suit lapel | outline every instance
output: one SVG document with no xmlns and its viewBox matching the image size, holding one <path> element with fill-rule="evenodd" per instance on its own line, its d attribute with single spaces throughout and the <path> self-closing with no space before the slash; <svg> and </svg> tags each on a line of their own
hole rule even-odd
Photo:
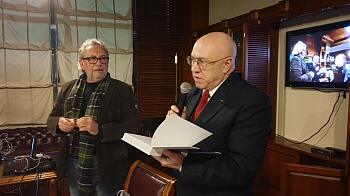
<svg viewBox="0 0 350 196">
<path fill-rule="evenodd" d="M 194 114 L 197 104 L 199 101 L 201 97 L 201 92 L 203 91 L 199 89 L 195 89 L 197 90 L 193 93 L 193 98 L 191 100 L 187 105 L 187 112 L 186 116 L 188 120 L 192 122 L 192 118 Z"/>
<path fill-rule="evenodd" d="M 224 106 L 225 101 L 219 97 L 215 96 L 217 94 L 215 93 L 214 95 L 207 104 L 200 115 L 197 120 L 199 120 L 203 122 L 207 122 L 209 120 Z"/>
<path fill-rule="evenodd" d="M 204 123 L 211 119 L 214 116 L 224 107 L 226 101 L 230 100 L 229 99 L 226 92 L 230 92 L 238 79 L 236 75 L 232 74 L 226 79 L 226 80 L 217 90 L 213 96 L 209 101 L 204 109 L 197 119 L 196 122 L 200 121 Z M 196 103 L 200 100 L 201 94 L 202 93 L 198 93 L 195 104 L 194 105 L 191 109 L 192 115 L 196 107 Z"/>
</svg>

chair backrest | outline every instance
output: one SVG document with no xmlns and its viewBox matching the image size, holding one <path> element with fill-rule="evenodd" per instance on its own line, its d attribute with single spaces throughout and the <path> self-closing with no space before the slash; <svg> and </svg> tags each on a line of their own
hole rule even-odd
<svg viewBox="0 0 350 196">
<path fill-rule="evenodd" d="M 132 165 L 129 170 L 127 178 L 125 183 L 124 190 L 132 196 L 173 196 L 175 192 L 175 185 L 176 179 L 161 171 L 137 159 Z"/>
</svg>

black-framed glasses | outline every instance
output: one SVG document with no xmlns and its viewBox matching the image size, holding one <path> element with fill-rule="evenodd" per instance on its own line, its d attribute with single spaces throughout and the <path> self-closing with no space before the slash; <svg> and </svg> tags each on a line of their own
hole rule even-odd
<svg viewBox="0 0 350 196">
<path fill-rule="evenodd" d="M 91 64 L 96 64 L 99 59 L 101 63 L 104 64 L 108 63 L 109 59 L 109 58 L 110 57 L 106 56 L 99 57 L 93 56 L 89 57 L 85 57 L 81 59 L 85 60 L 89 60 L 87 61 Z"/>
<path fill-rule="evenodd" d="M 198 65 L 200 69 L 205 69 L 211 64 L 213 64 L 217 62 L 225 59 L 231 56 L 227 56 L 217 60 L 211 61 L 207 61 L 202 58 L 197 58 L 190 56 L 189 55 L 186 59 L 189 66 L 192 67 L 193 64 L 196 63 L 198 64 L 196 65 Z"/>
</svg>

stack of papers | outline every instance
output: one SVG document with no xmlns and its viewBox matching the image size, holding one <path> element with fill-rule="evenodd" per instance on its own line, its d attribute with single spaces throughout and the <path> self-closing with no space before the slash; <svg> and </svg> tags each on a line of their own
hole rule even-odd
<svg viewBox="0 0 350 196">
<path fill-rule="evenodd" d="M 212 133 L 182 118 L 176 115 L 170 115 L 161 123 L 155 131 L 152 138 L 136 134 L 126 133 L 123 135 L 122 140 L 128 143 L 137 148 L 148 155 L 157 156 L 161 156 L 163 149 L 181 150 L 190 149 L 199 149 L 196 147 L 194 145 L 206 138 L 213 134 Z"/>
</svg>

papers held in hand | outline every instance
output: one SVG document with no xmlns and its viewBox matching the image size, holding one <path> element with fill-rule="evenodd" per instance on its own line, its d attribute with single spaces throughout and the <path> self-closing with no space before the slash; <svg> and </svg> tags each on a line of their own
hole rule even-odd
<svg viewBox="0 0 350 196">
<path fill-rule="evenodd" d="M 155 131 L 152 138 L 136 134 L 126 133 L 123 135 L 122 140 L 128 143 L 142 151 L 148 155 L 157 156 L 161 156 L 163 149 L 183 150 L 188 149 L 198 149 L 194 145 L 206 138 L 210 136 L 212 133 L 176 115 L 170 115 L 161 123 Z"/>
</svg>

